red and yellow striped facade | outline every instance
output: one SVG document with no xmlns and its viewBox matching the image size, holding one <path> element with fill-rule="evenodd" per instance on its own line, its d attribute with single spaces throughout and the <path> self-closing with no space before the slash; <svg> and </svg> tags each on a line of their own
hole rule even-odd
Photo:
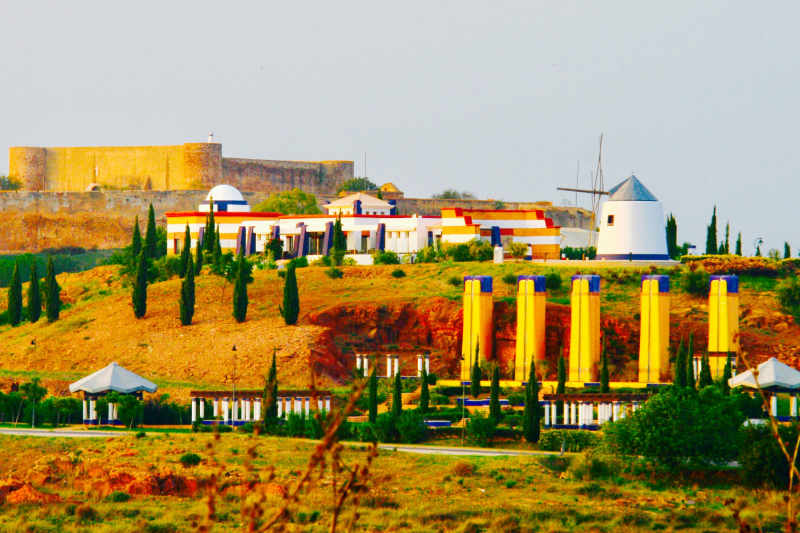
<svg viewBox="0 0 800 533">
<path fill-rule="evenodd" d="M 498 230 L 503 246 L 507 246 L 510 242 L 522 243 L 530 246 L 531 257 L 535 259 L 560 259 L 560 246 L 561 238 L 560 227 L 553 225 L 552 219 L 545 217 L 543 210 L 496 210 L 449 208 L 442 208 L 441 213 L 441 227 L 442 243 L 464 243 L 476 239 L 491 240 L 493 228 Z"/>
</svg>

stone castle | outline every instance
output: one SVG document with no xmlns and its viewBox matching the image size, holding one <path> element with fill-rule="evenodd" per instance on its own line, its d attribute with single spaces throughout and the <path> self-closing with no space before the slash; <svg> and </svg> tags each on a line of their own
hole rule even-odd
<svg viewBox="0 0 800 533">
<path fill-rule="evenodd" d="M 324 195 L 333 195 L 344 181 L 353 178 L 354 168 L 352 161 L 323 161 L 315 162 L 281 161 L 222 157 L 222 144 L 210 142 L 163 146 L 61 147 L 10 147 L 9 152 L 9 175 L 20 180 L 25 191 L 78 192 L 100 190 L 207 190 L 215 185 L 226 183 L 244 191 L 275 192 L 297 187 L 308 192 Z"/>
</svg>

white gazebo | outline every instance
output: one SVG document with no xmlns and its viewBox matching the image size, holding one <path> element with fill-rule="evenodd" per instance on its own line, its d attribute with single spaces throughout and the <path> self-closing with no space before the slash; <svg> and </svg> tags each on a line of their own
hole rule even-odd
<svg viewBox="0 0 800 533">
<path fill-rule="evenodd" d="M 779 361 L 778 359 L 772 357 L 757 366 L 758 387 L 756 383 L 756 377 L 753 373 L 753 369 L 749 369 L 730 378 L 728 383 L 731 388 L 740 387 L 755 389 L 759 387 L 764 391 L 770 394 L 770 409 L 773 416 L 777 416 L 777 393 L 782 392 L 791 393 L 791 405 L 790 412 L 791 416 L 796 418 L 798 414 L 797 399 L 797 394 L 800 389 L 800 371 Z"/>
<path fill-rule="evenodd" d="M 113 391 L 123 394 L 134 395 L 141 399 L 142 392 L 154 393 L 157 389 L 157 385 L 128 370 L 114 362 L 107 366 L 69 385 L 70 393 L 83 392 L 83 418 L 84 424 L 98 424 L 98 417 L 95 407 L 97 398 Z M 117 404 L 109 403 L 108 408 L 108 422 L 113 424 L 118 422 Z"/>
</svg>

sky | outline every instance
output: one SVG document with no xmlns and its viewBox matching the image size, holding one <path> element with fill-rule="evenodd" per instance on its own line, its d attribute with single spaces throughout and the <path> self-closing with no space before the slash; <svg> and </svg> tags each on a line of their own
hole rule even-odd
<svg viewBox="0 0 800 533">
<path fill-rule="evenodd" d="M 800 251 L 800 237 L 795 226 L 796 200 L 800 196 L 798 139 L 800 82 L 800 2 L 689 1 L 415 2 L 46 2 L 0 0 L 0 175 L 8 170 L 8 146 L 152 145 L 204 141 L 212 130 L 225 156 L 294 160 L 354 159 L 374 182 L 392 181 L 410 197 L 424 197 L 451 187 L 486 198 L 575 204 L 575 195 L 555 190 L 560 185 L 575 186 L 578 165 L 580 186 L 589 187 L 601 132 L 604 136 L 603 167 L 607 189 L 634 172 L 677 218 L 679 239 L 705 247 L 705 227 L 716 204 L 721 228 L 730 220 L 733 236 L 742 231 L 745 253 L 753 250 L 755 238 L 764 238 L 764 251 L 791 242 L 794 256 Z"/>
</svg>

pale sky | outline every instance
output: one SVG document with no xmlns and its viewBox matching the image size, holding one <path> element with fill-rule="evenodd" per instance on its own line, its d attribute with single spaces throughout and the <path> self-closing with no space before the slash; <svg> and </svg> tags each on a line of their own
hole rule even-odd
<svg viewBox="0 0 800 533">
<path fill-rule="evenodd" d="M 712 206 L 718 204 L 721 233 L 729 219 L 734 233 L 742 230 L 746 253 L 757 236 L 766 238 L 765 250 L 791 242 L 796 256 L 800 245 L 795 219 L 800 161 L 797 138 L 800 125 L 800 2 L 594 2 L 162 2 L 0 2 L 0 174 L 8 170 L 7 146 L 178 144 L 205 140 L 210 130 L 223 145 L 223 156 L 306 160 L 367 158 L 367 173 L 378 184 L 390 179 L 410 196 L 426 196 L 447 188 L 467 190 L 487 199 L 573 201 L 575 196 L 556 191 L 557 185 L 574 185 L 579 160 L 583 187 L 597 155 L 597 137 L 605 133 L 604 168 L 607 188 L 634 172 L 678 219 L 679 238 L 703 246 Z"/>
</svg>

